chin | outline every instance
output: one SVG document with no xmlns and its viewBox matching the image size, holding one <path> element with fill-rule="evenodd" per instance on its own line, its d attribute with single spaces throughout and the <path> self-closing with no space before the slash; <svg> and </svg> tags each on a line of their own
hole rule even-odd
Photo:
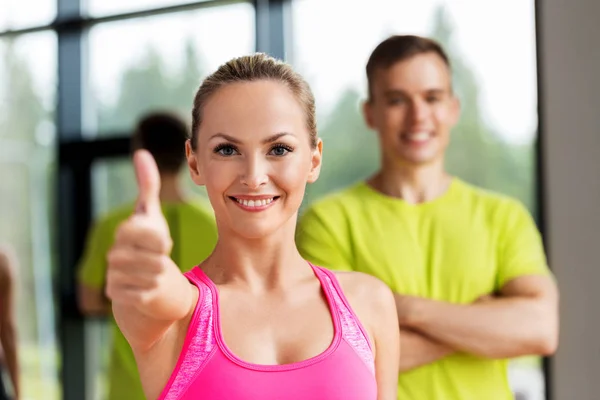
<svg viewBox="0 0 600 400">
<path fill-rule="evenodd" d="M 438 151 L 432 149 L 427 151 L 412 152 L 402 152 L 399 156 L 401 159 L 410 164 L 417 165 L 426 165 L 431 164 L 435 162 L 440 159 L 440 155 Z"/>
<path fill-rule="evenodd" d="M 280 227 L 271 224 L 257 223 L 245 223 L 233 227 L 233 231 L 237 233 L 241 237 L 245 239 L 254 240 L 264 239 L 274 235 L 280 231 Z"/>
</svg>

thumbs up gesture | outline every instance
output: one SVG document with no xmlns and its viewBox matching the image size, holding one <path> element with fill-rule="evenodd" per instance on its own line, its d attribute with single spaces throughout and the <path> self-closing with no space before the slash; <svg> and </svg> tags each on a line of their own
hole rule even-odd
<svg viewBox="0 0 600 400">
<path fill-rule="evenodd" d="M 172 246 L 168 225 L 162 213 L 159 196 L 160 188 L 160 175 L 156 164 L 151 154 L 143 149 L 134 153 L 134 163 L 139 193 L 134 214 L 119 226 L 113 246 L 108 255 L 108 264 L 106 294 L 112 300 L 113 308 L 123 306 L 128 309 L 134 308 L 148 318 L 164 320 L 175 320 L 181 318 L 188 311 L 178 297 L 189 292 L 189 283 L 169 256 Z"/>
</svg>

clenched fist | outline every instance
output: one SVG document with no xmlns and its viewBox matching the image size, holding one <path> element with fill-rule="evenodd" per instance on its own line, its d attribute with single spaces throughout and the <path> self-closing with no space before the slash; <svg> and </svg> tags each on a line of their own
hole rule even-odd
<svg viewBox="0 0 600 400">
<path fill-rule="evenodd" d="M 139 192 L 135 213 L 118 228 L 114 244 L 108 255 L 108 265 L 106 294 L 116 306 L 134 307 L 141 313 L 154 319 L 167 320 L 175 320 L 181 318 L 187 311 L 178 300 L 181 295 L 186 293 L 184 285 L 189 286 L 188 282 L 169 256 L 172 246 L 168 225 L 162 213 L 159 196 L 160 186 L 160 176 L 155 162 L 151 154 L 143 149 L 134 153 L 134 164 Z"/>
</svg>

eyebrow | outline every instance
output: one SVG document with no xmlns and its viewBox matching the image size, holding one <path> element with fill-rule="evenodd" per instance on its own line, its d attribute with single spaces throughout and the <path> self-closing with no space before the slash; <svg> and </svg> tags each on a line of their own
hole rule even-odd
<svg viewBox="0 0 600 400">
<path fill-rule="evenodd" d="M 385 96 L 389 97 L 391 96 L 395 96 L 399 95 L 404 96 L 408 96 L 408 94 L 402 90 L 394 89 L 385 92 Z M 431 89 L 428 89 L 424 91 L 425 93 L 429 95 L 434 94 L 444 94 L 448 92 L 448 90 L 439 88 L 435 88 Z"/>
<path fill-rule="evenodd" d="M 262 141 L 263 144 L 271 143 L 278 140 L 279 139 L 284 136 L 295 136 L 291 133 L 287 132 L 282 132 L 275 134 L 267 138 Z M 233 143 L 237 144 L 241 144 L 241 141 L 229 135 L 222 133 L 218 133 L 212 136 L 211 136 L 209 140 L 211 140 L 215 138 L 222 138 Z"/>
</svg>

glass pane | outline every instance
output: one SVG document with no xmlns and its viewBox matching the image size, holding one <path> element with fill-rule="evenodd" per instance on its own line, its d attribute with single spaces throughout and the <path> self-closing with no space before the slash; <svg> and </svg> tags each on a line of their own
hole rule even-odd
<svg viewBox="0 0 600 400">
<path fill-rule="evenodd" d="M 96 17 L 131 12 L 156 8 L 165 7 L 196 2 L 200 1 L 180 0 L 129 0 L 125 2 L 118 0 L 88 0 L 88 12 L 90 16 Z"/>
<path fill-rule="evenodd" d="M 512 0 L 500 3 L 496 2 L 433 0 L 418 1 L 380 0 L 353 3 L 342 0 L 294 0 L 293 5 L 293 64 L 308 80 L 315 94 L 317 105 L 319 130 L 326 146 L 326 164 L 317 183 L 309 186 L 306 203 L 370 175 L 379 167 L 378 144 L 374 133 L 366 128 L 359 108 L 366 95 L 365 66 L 370 53 L 379 42 L 391 34 L 414 34 L 433 37 L 440 41 L 450 54 L 454 72 L 454 82 L 463 110 L 461 120 L 455 129 L 447 158 L 448 169 L 469 182 L 513 196 L 524 202 L 533 214 L 538 215 L 535 200 L 535 155 L 534 144 L 537 134 L 537 93 L 534 2 Z M 512 385 L 520 400 L 537 400 L 543 398 L 543 379 L 539 359 L 527 358 L 512 362 L 510 374 Z M 506 29 L 506 20 L 511 20 L 510 29 Z M 335 21 L 335 29 L 331 30 L 331 21 Z M 343 8 L 344 18 L 338 17 Z"/>
<path fill-rule="evenodd" d="M 56 38 L 53 33 L 45 32 L 0 41 L 0 104 L 4 105 L 0 110 L 0 244 L 14 248 L 19 264 L 19 276 L 17 296 L 18 347 L 20 362 L 22 399 L 59 399 L 60 392 L 58 378 L 59 355 L 55 333 L 55 299 L 52 280 L 57 258 L 56 249 L 50 245 L 54 242 L 54 179 L 56 168 L 56 156 L 54 148 L 54 120 L 56 75 Z"/>
<path fill-rule="evenodd" d="M 137 189 L 134 171 L 129 157 L 121 159 L 103 160 L 94 163 L 92 167 L 92 190 L 93 214 L 95 218 L 102 216 L 118 207 L 134 202 L 137 195 Z M 184 166 L 180 174 L 181 184 L 185 192 L 189 196 L 207 196 L 203 187 L 199 187 L 191 180 L 187 167 Z"/>
<path fill-rule="evenodd" d="M 56 16 L 56 6 L 57 0 L 2 0 L 0 7 L 0 31 L 12 29 L 16 29 L 49 24 Z"/>
<path fill-rule="evenodd" d="M 93 216 L 97 218 L 105 214 L 118 207 L 134 201 L 136 196 L 136 187 L 135 174 L 129 159 L 124 158 L 115 160 L 106 160 L 95 162 L 92 167 L 92 204 Z"/>
<path fill-rule="evenodd" d="M 94 123 L 99 135 L 127 134 L 141 114 L 159 107 L 177 111 L 185 117 L 190 116 L 193 96 L 202 78 L 230 58 L 254 51 L 255 46 L 254 9 L 249 3 L 237 4 L 194 11 L 100 25 L 90 30 L 90 83 L 93 96 Z"/>
</svg>

